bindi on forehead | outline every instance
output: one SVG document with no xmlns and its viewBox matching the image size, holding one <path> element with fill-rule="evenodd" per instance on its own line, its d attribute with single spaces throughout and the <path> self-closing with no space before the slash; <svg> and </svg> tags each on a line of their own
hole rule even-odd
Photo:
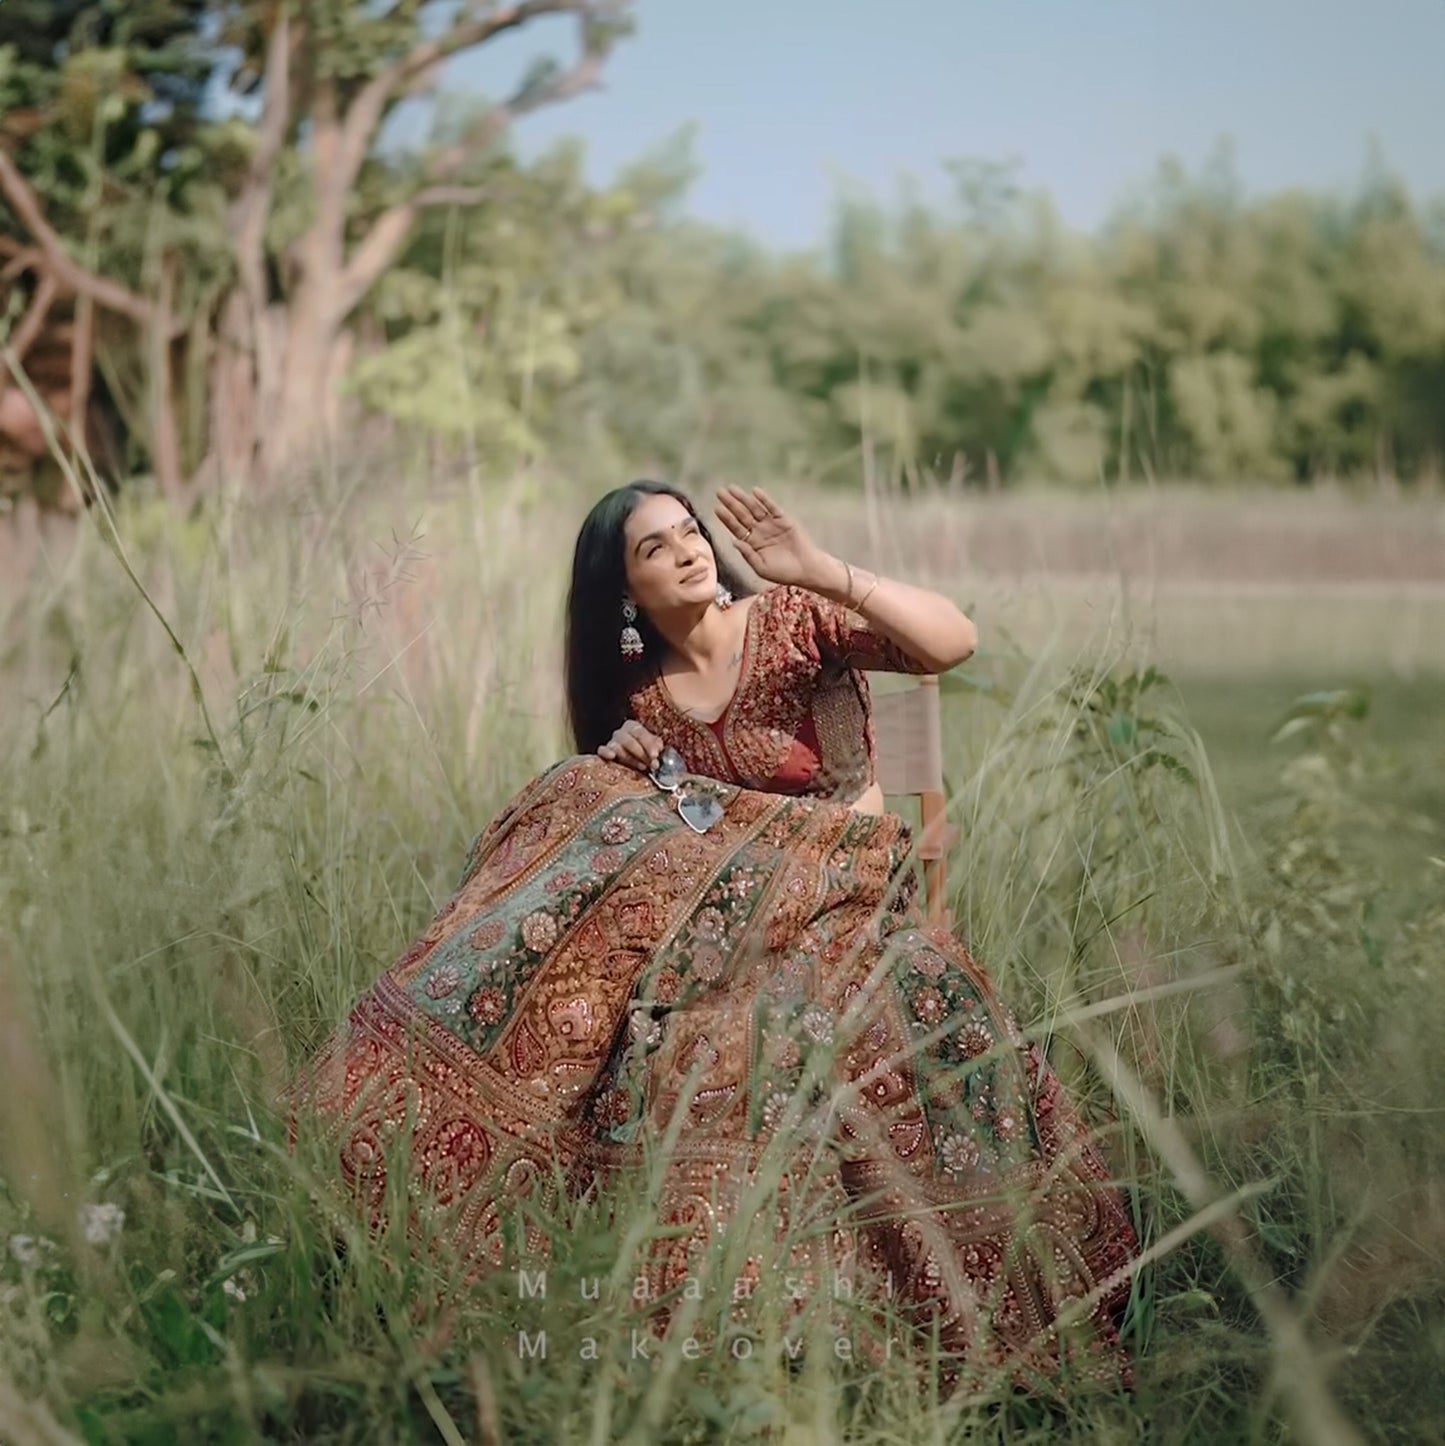
<svg viewBox="0 0 1445 1446">
<path fill-rule="evenodd" d="M 691 514 L 685 513 L 671 525 L 663 528 L 656 528 L 638 538 L 634 544 L 634 550 L 640 548 L 649 541 L 662 539 L 668 534 L 696 521 Z"/>
</svg>

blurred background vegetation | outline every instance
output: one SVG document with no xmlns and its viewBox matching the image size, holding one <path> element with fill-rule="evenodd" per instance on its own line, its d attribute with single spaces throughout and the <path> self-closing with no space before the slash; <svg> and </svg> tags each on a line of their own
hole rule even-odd
<svg viewBox="0 0 1445 1446">
<path fill-rule="evenodd" d="M 1026 480 L 1081 485 L 1155 477 L 1282 484 L 1329 477 L 1438 478 L 1445 441 L 1445 202 L 1414 199 L 1377 151 L 1351 197 L 1288 192 L 1245 200 L 1226 144 L 1194 175 L 1170 161 L 1094 236 L 1072 232 L 1007 163 L 955 160 L 951 203 L 840 201 L 825 249 L 788 256 L 685 215 L 693 161 L 685 130 L 605 187 L 586 181 L 579 142 L 522 165 L 507 147 L 513 121 L 592 89 L 632 23 L 627 4 L 555 0 L 511 6 L 138 0 L 130 5 L 12 0 L 0 8 L 0 302 L 9 318 L 12 361 L 24 361 L 62 422 L 88 435 L 113 476 L 140 470 L 178 497 L 235 476 L 276 479 L 367 423 L 380 435 L 466 449 L 493 468 L 542 463 L 609 476 L 651 468 L 681 479 L 779 474 L 855 483 L 861 448 L 899 469 L 1004 487 Z M 578 15 L 577 50 L 526 69 L 511 96 L 491 103 L 436 94 L 441 64 L 557 12 Z M 45 471 L 43 438 L 12 378 L 0 406 L 13 491 Z M 392 113 L 420 96 L 435 102 L 426 145 L 382 145 Z"/>
<path fill-rule="evenodd" d="M 1445 855 L 1445 205 L 1409 195 L 1377 152 L 1353 194 L 1244 195 L 1226 147 L 1193 174 L 1170 162 L 1095 234 L 1073 233 L 1007 164 L 958 160 L 948 200 L 838 203 L 826 249 L 789 256 L 686 214 L 697 159 L 685 131 L 606 185 L 588 179 L 580 143 L 521 160 L 512 122 L 588 92 L 629 37 L 634 7 L 608 0 L 438 5 L 419 0 L 0 0 L 0 1277 L 0 1439 L 31 1442 L 712 1440 L 1058 1442 L 1435 1442 L 1445 1403 L 1445 1135 L 1439 1126 Z M 473 1297 L 441 1349 L 412 1329 L 431 1280 L 400 1234 L 335 1248 L 331 1161 L 287 1150 L 275 1092 L 449 894 L 470 839 L 529 777 L 568 751 L 560 695 L 561 606 L 574 527 L 602 488 L 653 471 L 706 494 L 714 480 L 765 481 L 839 555 L 946 591 L 980 622 L 981 649 L 943 685 L 955 921 L 1102 1130 L 1149 1251 L 1126 1326 L 1140 1381 L 1134 1396 L 976 1402 L 946 1421 L 905 1370 L 840 1369 L 797 1381 L 768 1361 L 628 1374 L 626 1314 L 599 1312 L 613 1369 L 517 1359 L 495 1293 Z M 489 103 L 440 93 L 444 62 L 547 21 L 575 20 L 576 43 Z M 621 1237 L 562 1221 L 562 1273 L 611 1268 Z M 391 122 L 412 103 L 430 106 L 431 139 L 404 149 Z"/>
</svg>

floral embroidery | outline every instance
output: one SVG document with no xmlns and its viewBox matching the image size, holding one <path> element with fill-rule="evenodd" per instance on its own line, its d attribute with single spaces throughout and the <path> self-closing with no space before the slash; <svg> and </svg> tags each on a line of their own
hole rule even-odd
<svg viewBox="0 0 1445 1446">
<path fill-rule="evenodd" d="M 611 875 L 618 871 L 623 862 L 623 855 L 620 849 L 610 847 L 597 850 L 591 857 L 590 866 L 593 872 L 602 875 Z"/>
<path fill-rule="evenodd" d="M 721 950 L 713 946 L 701 946 L 694 950 L 692 957 L 692 973 L 705 982 L 715 982 L 723 973 L 723 956 Z"/>
<path fill-rule="evenodd" d="M 505 922 L 498 918 L 490 918 L 481 922 L 473 931 L 470 939 L 471 947 L 478 950 L 484 950 L 492 948 L 506 936 L 507 930 Z"/>
<path fill-rule="evenodd" d="M 996 1114 L 993 1124 L 994 1130 L 1000 1140 L 1011 1141 L 1017 1139 L 1021 1133 L 1023 1126 L 1022 1121 L 1018 1113 L 1012 1109 L 1006 1108 Z"/>
<path fill-rule="evenodd" d="M 833 1021 L 826 1010 L 816 1005 L 810 1005 L 803 1013 L 800 1020 L 800 1025 L 810 1038 L 820 1043 L 827 1043 L 833 1038 Z"/>
<path fill-rule="evenodd" d="M 708 906 L 699 911 L 695 919 L 694 928 L 699 938 L 710 941 L 716 941 L 722 938 L 725 927 L 725 921 L 722 914 L 717 908 Z"/>
<path fill-rule="evenodd" d="M 703 1076 L 719 1062 L 721 1056 L 706 1034 L 698 1033 L 683 1050 L 679 1061 L 684 1072 L 693 1071 L 698 1064 L 702 1065 Z"/>
<path fill-rule="evenodd" d="M 937 1024 L 946 1014 L 946 1003 L 943 996 L 938 989 L 932 986 L 928 986 L 919 990 L 912 1000 L 912 1004 L 915 1014 L 927 1025 Z"/>
<path fill-rule="evenodd" d="M 660 1041 L 662 1033 L 661 1021 L 654 1018 L 644 1009 L 635 1009 L 629 1019 L 629 1037 L 635 1043 L 640 1043 L 647 1047 L 651 1047 Z"/>
<path fill-rule="evenodd" d="M 425 992 L 431 999 L 440 1000 L 453 993 L 461 986 L 461 974 L 456 965 L 448 963 L 439 966 L 432 971 L 425 984 Z"/>
<path fill-rule="evenodd" d="M 628 842 L 633 836 L 632 826 L 626 819 L 615 817 L 607 820 L 603 825 L 600 831 L 600 836 L 604 843 L 611 845 L 619 845 Z"/>
<path fill-rule="evenodd" d="M 434 947 L 435 941 L 423 936 L 414 942 L 400 958 L 397 967 L 404 968 L 422 958 Z"/>
<path fill-rule="evenodd" d="M 762 1117 L 763 1125 L 770 1130 L 775 1128 L 788 1106 L 790 1098 L 788 1094 L 778 1091 L 769 1095 L 763 1104 Z"/>
<path fill-rule="evenodd" d="M 479 1023 L 486 1026 L 497 1023 L 504 1017 L 506 1010 L 506 997 L 502 990 L 491 985 L 478 990 L 472 997 L 470 1007 L 471 1016 Z"/>
<path fill-rule="evenodd" d="M 942 976 L 946 967 L 944 960 L 936 952 L 929 950 L 920 950 L 910 955 L 910 962 L 913 969 L 926 977 L 936 980 Z"/>
<path fill-rule="evenodd" d="M 600 1096 L 596 1108 L 596 1118 L 604 1127 L 623 1124 L 630 1118 L 632 1110 L 630 1097 L 625 1090 L 614 1088 Z"/>
<path fill-rule="evenodd" d="M 770 1034 L 767 1038 L 764 1049 L 765 1058 L 769 1064 L 780 1069 L 792 1069 L 801 1064 L 802 1054 L 797 1040 L 790 1035 L 782 1034 Z"/>
<path fill-rule="evenodd" d="M 564 1038 L 587 1038 L 593 1034 L 595 1026 L 595 1012 L 590 998 L 584 995 L 567 999 L 554 1001 L 548 1011 L 549 1021 L 558 1034 Z"/>
<path fill-rule="evenodd" d="M 643 940 L 653 935 L 655 924 L 652 904 L 645 900 L 637 900 L 623 905 L 619 910 L 619 921 L 622 934 L 629 939 Z"/>
<path fill-rule="evenodd" d="M 973 1058 L 986 1053 L 993 1048 L 994 1038 L 990 1029 L 982 1021 L 972 1020 L 957 1033 L 959 1048 L 965 1058 Z"/>
<path fill-rule="evenodd" d="M 945 1171 L 950 1174 L 961 1175 L 975 1170 L 980 1162 L 981 1154 L 977 1143 L 969 1137 L 951 1132 L 943 1138 L 939 1148 L 939 1156 Z"/>
<path fill-rule="evenodd" d="M 562 871 L 552 876 L 546 883 L 547 891 L 555 893 L 560 892 L 569 887 L 576 882 L 576 876 L 568 871 Z"/>
<path fill-rule="evenodd" d="M 793 958 L 785 960 L 770 973 L 763 983 L 763 989 L 768 995 L 784 999 L 800 997 L 806 992 L 809 974 L 806 964 Z"/>
<path fill-rule="evenodd" d="M 528 949 L 538 953 L 545 952 L 555 941 L 557 934 L 557 924 L 555 918 L 549 913 L 539 910 L 527 916 L 522 922 L 522 938 Z"/>
</svg>

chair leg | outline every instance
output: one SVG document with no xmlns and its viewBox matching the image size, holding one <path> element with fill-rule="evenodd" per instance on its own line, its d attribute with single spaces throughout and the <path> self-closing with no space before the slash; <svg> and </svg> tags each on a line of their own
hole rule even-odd
<svg viewBox="0 0 1445 1446">
<path fill-rule="evenodd" d="M 946 927 L 948 918 L 946 867 L 947 837 L 946 800 L 942 794 L 929 791 L 920 795 L 921 813 L 921 842 L 924 847 L 924 871 L 926 914 L 930 924 Z"/>
<path fill-rule="evenodd" d="M 926 914 L 930 924 L 948 928 L 947 890 L 946 885 L 946 865 L 943 859 L 927 860 L 924 865 L 926 905 Z"/>
</svg>

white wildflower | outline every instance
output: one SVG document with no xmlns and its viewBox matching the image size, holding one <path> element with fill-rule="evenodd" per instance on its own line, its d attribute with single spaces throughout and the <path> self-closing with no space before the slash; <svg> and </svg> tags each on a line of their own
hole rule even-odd
<svg viewBox="0 0 1445 1446">
<path fill-rule="evenodd" d="M 24 1269 L 37 1269 L 41 1261 L 41 1250 L 39 1242 L 32 1236 L 18 1234 L 10 1236 L 8 1244 L 10 1254 Z"/>
<path fill-rule="evenodd" d="M 82 1227 L 85 1240 L 93 1246 L 104 1246 L 119 1234 L 125 1222 L 125 1213 L 122 1208 L 110 1202 L 86 1205 L 82 1213 Z"/>
<path fill-rule="evenodd" d="M 227 1277 L 222 1285 L 223 1293 L 238 1303 L 244 1302 L 247 1298 L 246 1291 L 239 1285 L 234 1277 Z"/>
</svg>

